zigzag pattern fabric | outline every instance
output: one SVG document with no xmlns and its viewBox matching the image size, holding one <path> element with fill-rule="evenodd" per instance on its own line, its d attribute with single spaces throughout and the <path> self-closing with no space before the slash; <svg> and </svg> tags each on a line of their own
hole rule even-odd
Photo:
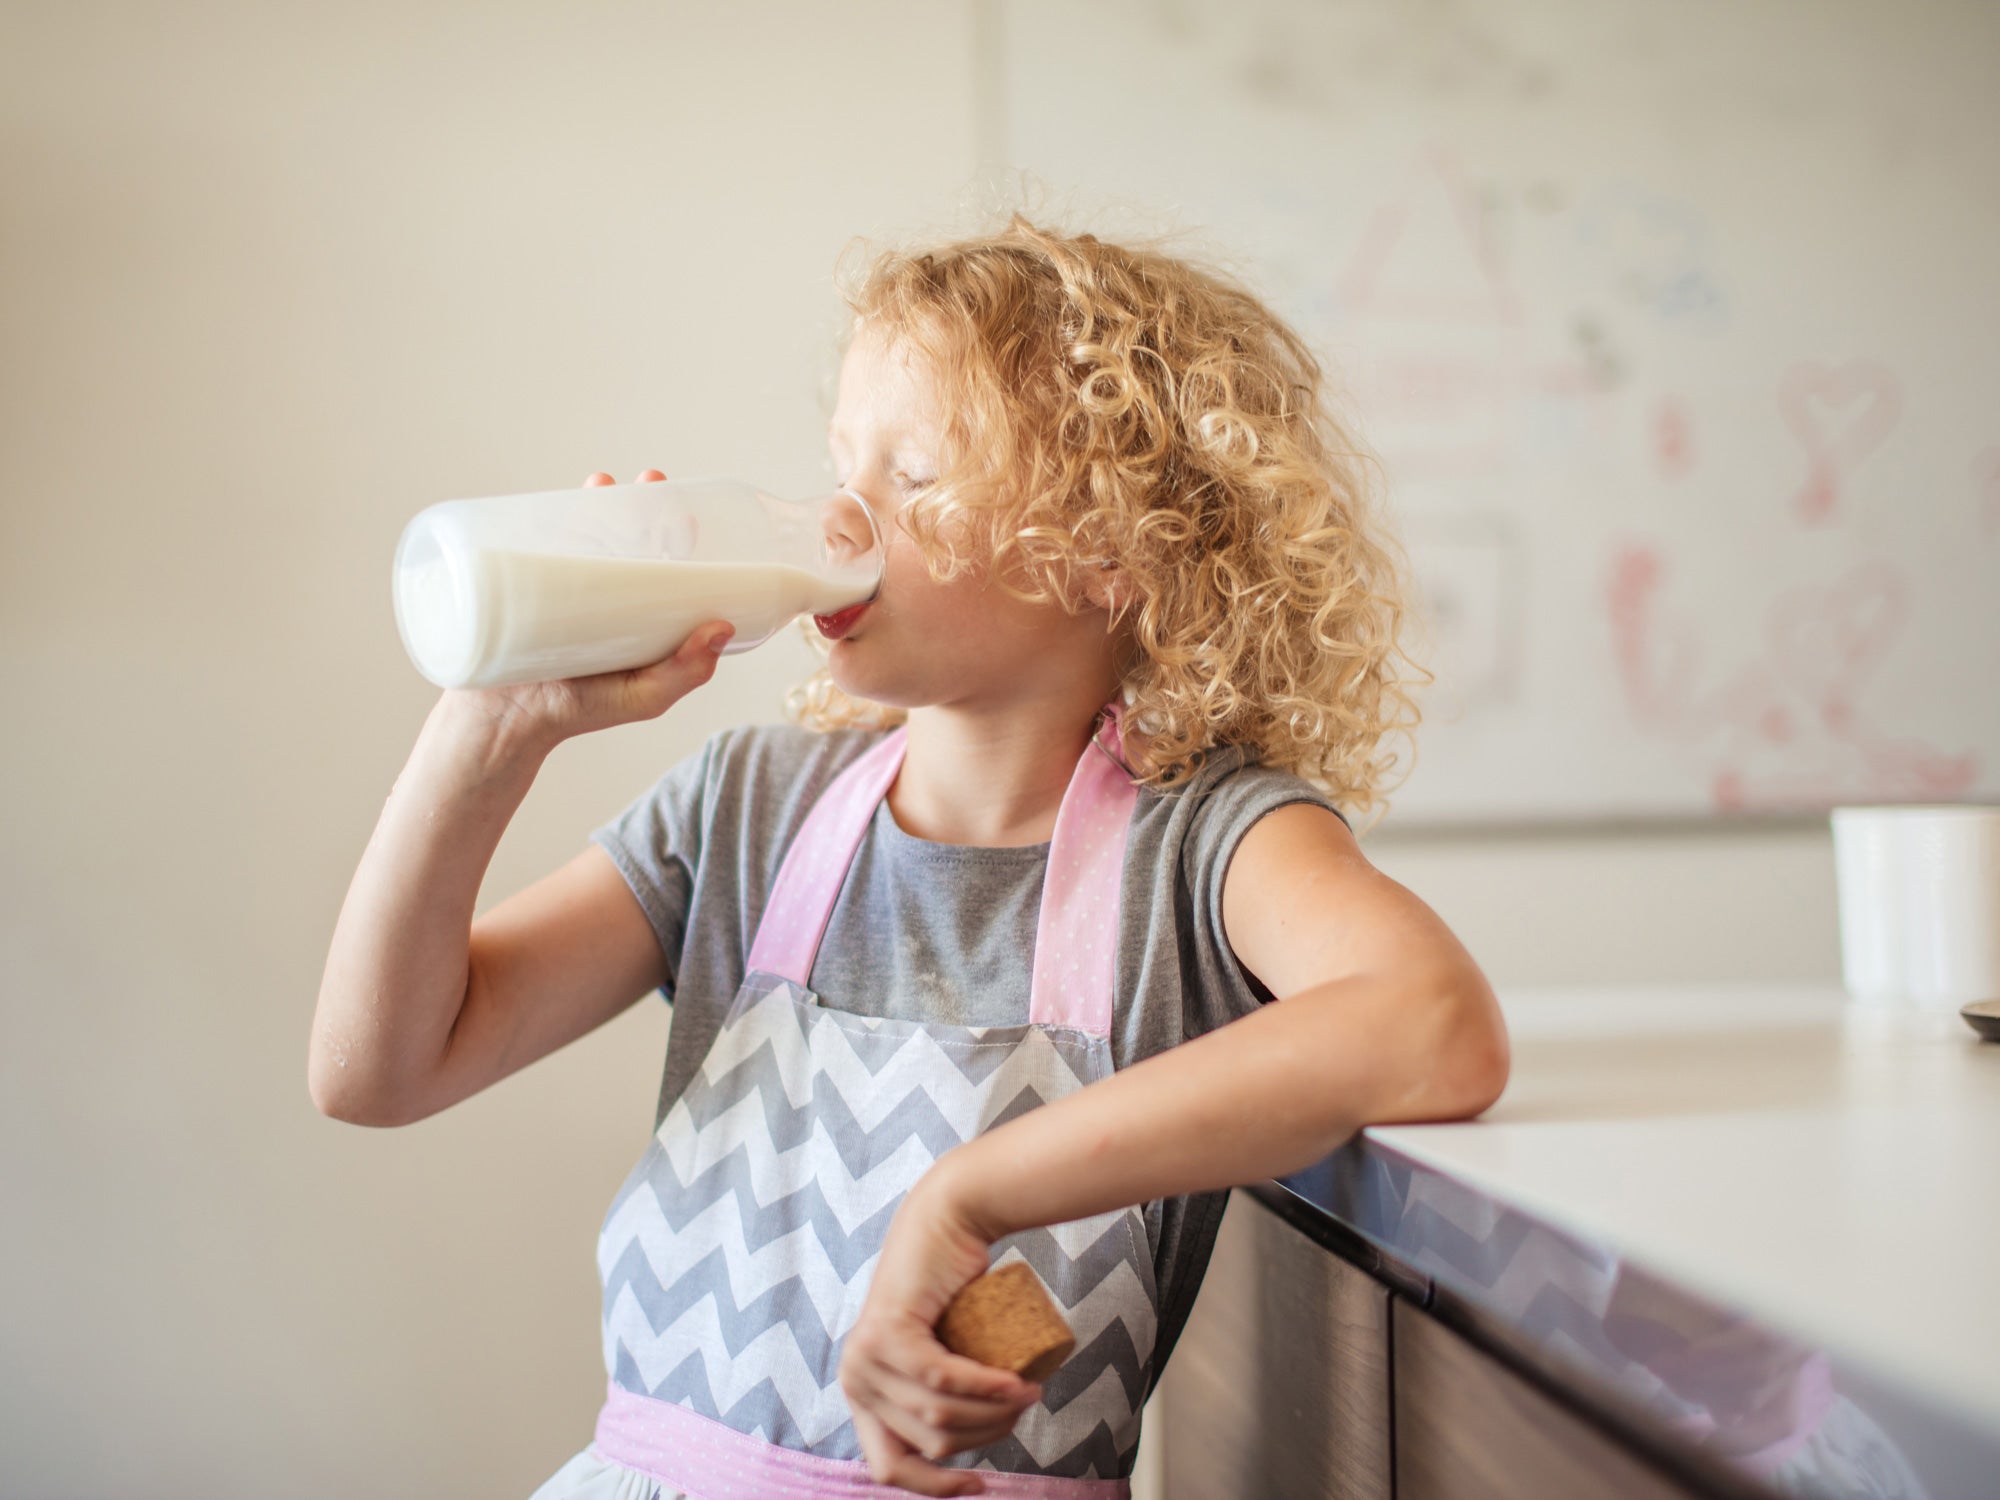
<svg viewBox="0 0 2000 1500">
<path fill-rule="evenodd" d="M 826 1004 L 808 987 L 818 943 L 872 812 L 895 784 L 907 739 L 898 729 L 850 765 L 819 798 L 787 853 L 749 953 L 746 977 L 697 1076 L 675 1101 L 609 1211 L 598 1242 L 609 1388 L 594 1447 L 606 1459 L 696 1493 L 752 1497 L 767 1483 L 787 1493 L 890 1494 L 870 1479 L 838 1375 L 842 1343 L 858 1319 L 888 1226 L 904 1195 L 945 1151 L 1108 1076 L 1122 858 L 1135 792 L 1113 753 L 1093 734 L 1065 792 L 1049 854 L 1027 1024 L 979 1029 L 859 1014 Z M 995 1247 L 997 1262 L 1026 1261 L 1064 1308 L 1080 1345 L 1004 1440 L 946 1462 L 994 1472 L 995 1493 L 1094 1500 L 1126 1493 L 1156 1334 L 1157 1292 L 1143 1218 L 1137 1207 L 1013 1235 Z M 1101 718 L 1116 742 L 1119 705 L 1113 701 Z"/>
<path fill-rule="evenodd" d="M 947 1149 L 1111 1073 L 1108 1040 L 1065 1027 L 1030 1025 L 970 1030 L 858 1015 L 824 1006 L 810 990 L 774 974 L 751 972 L 698 1075 L 672 1107 L 606 1216 L 599 1248 L 607 1371 L 623 1390 L 679 1405 L 790 1450 L 857 1461 L 862 1454 L 837 1376 L 842 1341 L 858 1316 L 886 1227 L 907 1188 Z M 1078 1352 L 1044 1384 L 1043 1398 L 1003 1441 L 950 1462 L 1011 1473 L 1102 1479 L 1129 1474 L 1156 1331 L 1156 1290 L 1142 1216 L 1134 1208 L 1012 1236 L 996 1245 L 996 1263 L 1025 1259 L 1055 1296 L 1077 1334 Z"/>
</svg>

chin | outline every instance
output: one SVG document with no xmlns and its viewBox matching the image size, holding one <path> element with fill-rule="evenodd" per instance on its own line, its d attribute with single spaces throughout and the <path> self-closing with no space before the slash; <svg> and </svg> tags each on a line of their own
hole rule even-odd
<svg viewBox="0 0 2000 1500">
<path fill-rule="evenodd" d="M 898 672 L 878 662 L 864 665 L 836 648 L 829 659 L 828 669 L 832 682 L 848 697 L 903 711 L 953 702 L 966 696 L 968 690 L 978 679 L 971 670 L 957 670 L 947 661 L 926 661 L 921 672 Z"/>
<path fill-rule="evenodd" d="M 927 699 L 908 682 L 899 683 L 890 675 L 859 668 L 851 659 L 851 654 L 840 651 L 837 644 L 828 661 L 828 673 L 834 685 L 847 697 L 888 708 L 905 710 L 922 705 Z"/>
</svg>

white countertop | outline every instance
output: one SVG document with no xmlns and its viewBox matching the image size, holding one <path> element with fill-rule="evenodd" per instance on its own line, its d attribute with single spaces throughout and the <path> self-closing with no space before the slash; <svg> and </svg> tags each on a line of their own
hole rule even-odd
<svg viewBox="0 0 2000 1500">
<path fill-rule="evenodd" d="M 1692 1290 L 1889 1375 L 1991 1430 L 2000 1429 L 2000 1044 L 1982 1042 L 1952 1010 L 1908 1017 L 1855 1008 L 1838 987 L 1761 985 L 1506 991 L 1500 996 L 1513 1039 L 1514 1072 L 1503 1100 L 1474 1123 L 1370 1128 L 1368 1137 L 1553 1225 L 1598 1241 Z"/>
</svg>

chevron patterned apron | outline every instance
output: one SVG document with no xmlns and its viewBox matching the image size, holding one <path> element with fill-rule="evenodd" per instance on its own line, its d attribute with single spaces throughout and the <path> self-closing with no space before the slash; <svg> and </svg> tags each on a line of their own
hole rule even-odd
<svg viewBox="0 0 2000 1500">
<path fill-rule="evenodd" d="M 814 806 L 782 864 L 748 958 L 746 977 L 697 1076 L 673 1105 L 609 1210 L 599 1243 L 608 1392 L 589 1454 L 641 1496 L 655 1483 L 703 1500 L 907 1495 L 870 1479 L 837 1374 L 843 1339 L 857 1319 L 887 1227 L 904 1194 L 942 1153 L 1011 1118 L 1110 1075 L 1120 886 L 1135 787 L 1116 760 L 1120 703 L 1113 701 L 1073 773 L 1061 806 L 1045 873 L 1026 1024 L 973 1029 L 838 1010 L 807 987 L 815 955 L 858 845 L 903 762 L 905 731 L 894 730 L 838 777 Z M 1025 1259 L 1056 1298 L 1077 1334 L 1077 1351 L 1004 1440 L 946 1461 L 979 1470 L 990 1495 L 1100 1500 L 1126 1496 L 1156 1332 L 1157 1292 L 1143 1217 L 1137 1207 L 1006 1237 L 995 1246 L 994 1264 Z"/>
</svg>

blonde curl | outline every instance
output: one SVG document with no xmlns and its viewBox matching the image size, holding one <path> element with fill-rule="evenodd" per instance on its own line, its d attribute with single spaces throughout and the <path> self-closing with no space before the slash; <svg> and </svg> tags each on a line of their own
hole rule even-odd
<svg viewBox="0 0 2000 1500">
<path fill-rule="evenodd" d="M 1402 650 L 1407 567 L 1371 482 L 1380 470 L 1333 412 L 1322 367 L 1300 338 L 1240 283 L 1178 255 L 1045 229 L 1016 214 L 996 233 L 925 249 L 880 252 L 843 294 L 857 326 L 882 327 L 925 359 L 945 420 L 938 482 L 906 504 L 904 519 L 933 577 L 942 581 L 983 565 L 1016 598 L 1084 608 L 1075 580 L 1107 565 L 1116 584 L 1112 622 L 1125 644 L 1127 759 L 1137 781 L 1165 791 L 1187 782 L 1215 746 L 1243 744 L 1258 762 L 1293 772 L 1354 812 L 1386 811 L 1386 795 L 1409 771 L 1383 742 L 1412 734 L 1421 716 L 1411 689 L 1433 679 Z M 813 729 L 894 727 L 905 713 L 843 694 L 824 667 L 786 697 L 787 717 Z"/>
</svg>

